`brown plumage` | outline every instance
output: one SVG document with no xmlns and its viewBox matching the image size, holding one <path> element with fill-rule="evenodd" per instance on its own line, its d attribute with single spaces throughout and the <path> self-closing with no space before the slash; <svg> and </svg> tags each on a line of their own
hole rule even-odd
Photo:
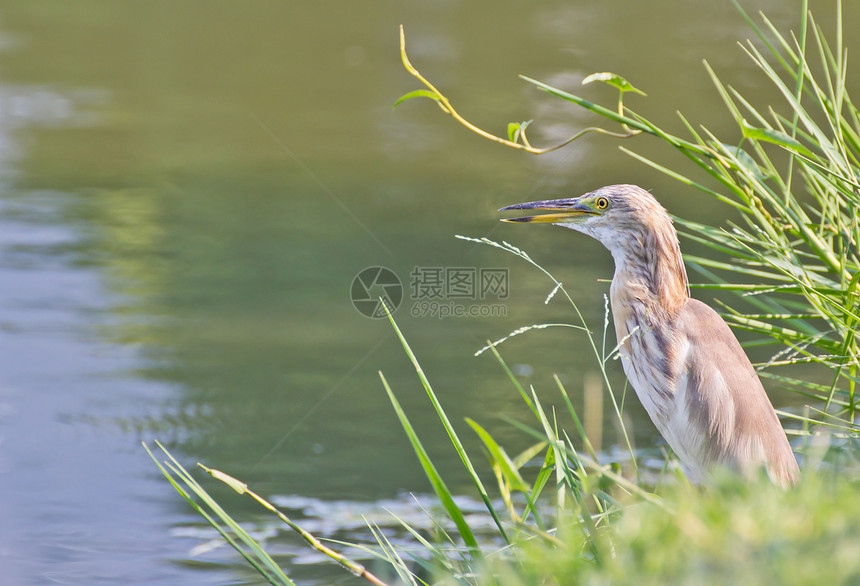
<svg viewBox="0 0 860 586">
<path fill-rule="evenodd" d="M 610 288 L 610 300 L 622 364 L 627 377 L 656 427 L 679 457 L 693 481 L 703 482 L 716 467 L 725 467 L 748 475 L 764 465 L 772 481 L 786 487 L 797 481 L 798 466 L 779 421 L 755 371 L 731 330 L 715 311 L 703 303 L 689 297 L 687 278 L 674 227 L 665 209 L 646 191 L 634 185 L 614 185 L 574 198 L 523 203 L 502 209 L 552 210 L 557 213 L 506 220 L 516 222 L 547 222 L 580 231 L 600 241 L 612 254 L 616 268 Z"/>
</svg>

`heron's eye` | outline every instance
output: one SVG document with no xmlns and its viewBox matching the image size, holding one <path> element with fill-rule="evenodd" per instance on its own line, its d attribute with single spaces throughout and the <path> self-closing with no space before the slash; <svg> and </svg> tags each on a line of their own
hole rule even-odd
<svg viewBox="0 0 860 586">
<path fill-rule="evenodd" d="M 595 208 L 599 210 L 603 210 L 609 207 L 609 202 L 607 198 L 603 197 L 600 197 L 595 200 Z"/>
</svg>

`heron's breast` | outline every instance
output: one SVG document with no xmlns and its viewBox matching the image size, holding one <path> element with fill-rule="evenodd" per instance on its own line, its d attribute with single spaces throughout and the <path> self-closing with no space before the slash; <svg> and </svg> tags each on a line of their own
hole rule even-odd
<svg viewBox="0 0 860 586">
<path fill-rule="evenodd" d="M 637 327 L 637 319 L 638 307 L 642 302 L 635 297 L 629 285 L 621 285 L 621 283 L 629 283 L 629 279 L 627 279 L 617 271 L 610 288 L 610 298 L 615 330 L 620 353 L 630 353 L 630 335 Z"/>
<path fill-rule="evenodd" d="M 613 319 L 619 346 L 618 350 L 626 376 L 652 420 L 661 429 L 672 416 L 675 406 L 675 394 L 677 383 L 677 353 L 665 328 L 657 328 L 649 322 L 647 309 L 643 303 L 626 291 L 613 291 L 612 299 Z"/>
</svg>

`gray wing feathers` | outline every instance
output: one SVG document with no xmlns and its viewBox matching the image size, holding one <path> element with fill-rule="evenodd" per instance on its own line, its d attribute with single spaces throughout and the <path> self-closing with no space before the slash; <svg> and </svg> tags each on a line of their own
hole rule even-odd
<svg viewBox="0 0 860 586">
<path fill-rule="evenodd" d="M 712 308 L 691 298 L 680 312 L 678 324 L 682 334 L 686 336 L 690 343 L 684 370 L 686 389 L 678 398 L 687 404 L 680 407 L 690 419 L 690 425 L 699 430 L 708 430 L 697 447 L 711 457 L 705 459 L 747 473 L 764 464 L 772 479 L 782 485 L 791 485 L 796 479 L 798 467 L 780 423 L 753 367 L 731 330 Z"/>
</svg>

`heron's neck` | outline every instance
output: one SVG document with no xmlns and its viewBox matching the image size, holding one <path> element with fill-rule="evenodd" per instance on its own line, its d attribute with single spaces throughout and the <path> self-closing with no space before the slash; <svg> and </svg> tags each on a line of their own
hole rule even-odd
<svg viewBox="0 0 860 586">
<path fill-rule="evenodd" d="M 674 228 L 668 230 L 646 230 L 636 235 L 636 243 L 632 247 L 629 240 L 624 244 L 612 245 L 608 247 L 613 256 L 616 267 L 613 286 L 617 293 L 624 294 L 622 290 L 627 289 L 626 294 L 641 302 L 649 309 L 673 314 L 682 308 L 689 296 L 687 277 Z"/>
</svg>

